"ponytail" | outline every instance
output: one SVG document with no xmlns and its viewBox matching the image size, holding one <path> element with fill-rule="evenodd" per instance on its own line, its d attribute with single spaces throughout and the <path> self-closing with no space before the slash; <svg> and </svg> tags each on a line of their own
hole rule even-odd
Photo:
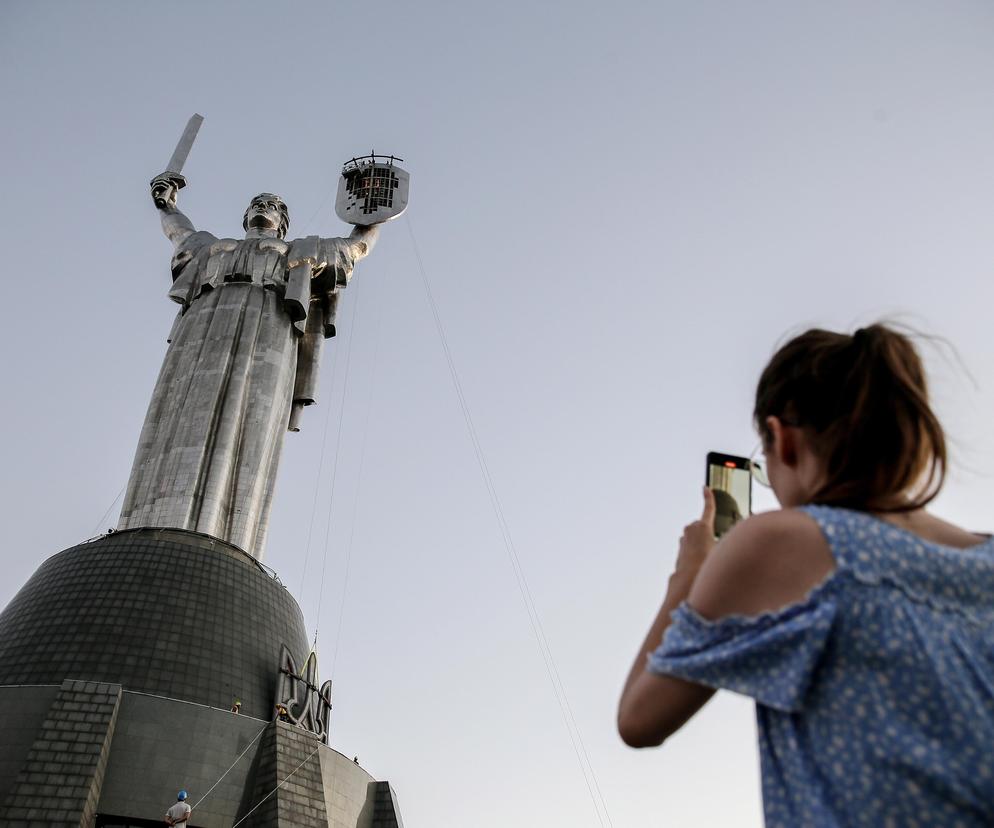
<svg viewBox="0 0 994 828">
<path fill-rule="evenodd" d="M 899 512 L 915 510 L 934 500 L 945 479 L 947 457 L 943 428 L 929 405 L 926 380 L 921 360 L 909 337 L 879 322 L 848 335 L 819 329 L 808 330 L 779 349 L 765 369 L 757 386 L 754 419 L 766 445 L 773 439 L 765 422 L 768 416 L 778 416 L 790 425 L 808 427 L 813 435 L 813 446 L 825 465 L 825 482 L 812 498 L 812 502 L 866 510 Z"/>
</svg>

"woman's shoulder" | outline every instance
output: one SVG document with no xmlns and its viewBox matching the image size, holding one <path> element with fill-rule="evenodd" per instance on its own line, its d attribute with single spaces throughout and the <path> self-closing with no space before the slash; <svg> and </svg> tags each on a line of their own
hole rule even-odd
<svg viewBox="0 0 994 828">
<path fill-rule="evenodd" d="M 818 520 L 803 510 L 785 509 L 753 516 L 737 524 L 711 552 L 696 579 L 688 599 L 692 607 L 704 617 L 713 619 L 731 615 L 756 615 L 781 609 L 803 600 L 835 571 L 837 564 L 832 549 Z"/>
<path fill-rule="evenodd" d="M 935 606 L 964 608 L 989 607 L 994 599 L 994 542 L 948 524 L 918 522 L 905 526 L 869 513 L 833 507 L 808 505 L 754 516 L 740 523 L 717 545 L 703 565 L 687 600 L 704 618 L 716 619 L 730 615 L 756 615 L 773 612 L 806 600 L 817 587 L 831 580 L 837 585 L 856 583 L 867 585 L 887 585 L 888 591 Z M 832 577 L 846 571 L 848 578 Z"/>
</svg>

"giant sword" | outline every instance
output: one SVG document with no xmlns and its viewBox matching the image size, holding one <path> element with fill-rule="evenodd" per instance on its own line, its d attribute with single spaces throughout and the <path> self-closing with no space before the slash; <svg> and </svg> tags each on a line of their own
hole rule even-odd
<svg viewBox="0 0 994 828">
<path fill-rule="evenodd" d="M 176 190 L 186 187 L 186 181 L 181 172 L 203 120 L 202 115 L 194 114 L 189 120 L 163 173 L 156 178 L 168 177 Z M 161 208 L 166 206 L 166 189 L 157 190 L 154 194 L 154 200 L 157 207 Z"/>
</svg>

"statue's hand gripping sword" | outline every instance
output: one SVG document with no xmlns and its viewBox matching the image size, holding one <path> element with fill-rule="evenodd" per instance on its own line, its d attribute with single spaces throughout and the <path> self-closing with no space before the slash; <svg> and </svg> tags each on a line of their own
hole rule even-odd
<svg viewBox="0 0 994 828">
<path fill-rule="evenodd" d="M 186 181 L 181 172 L 203 120 L 202 115 L 194 114 L 189 120 L 179 141 L 172 155 L 167 164 L 166 171 L 154 178 L 150 183 L 152 190 L 152 196 L 156 206 L 161 209 L 174 201 L 176 191 L 186 186 Z"/>
</svg>

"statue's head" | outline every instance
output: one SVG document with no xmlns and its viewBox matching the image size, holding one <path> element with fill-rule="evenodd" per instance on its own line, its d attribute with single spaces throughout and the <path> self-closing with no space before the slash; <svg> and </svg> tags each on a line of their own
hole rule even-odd
<svg viewBox="0 0 994 828">
<path fill-rule="evenodd" d="M 247 231 L 251 228 L 276 230 L 280 238 L 285 238 L 289 225 L 289 216 L 288 209 L 285 203 L 279 196 L 269 193 L 261 193 L 253 198 L 244 215 L 243 222 L 243 228 Z"/>
</svg>

